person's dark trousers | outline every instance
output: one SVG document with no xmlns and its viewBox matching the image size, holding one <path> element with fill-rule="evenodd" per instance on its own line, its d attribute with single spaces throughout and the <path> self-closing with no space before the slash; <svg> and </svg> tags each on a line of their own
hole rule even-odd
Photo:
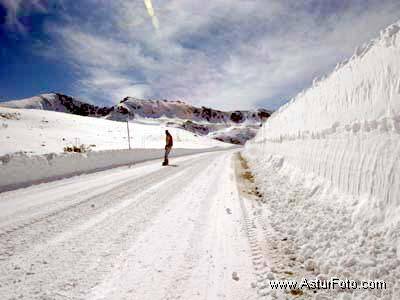
<svg viewBox="0 0 400 300">
<path fill-rule="evenodd" d="M 168 157 L 172 147 L 167 146 L 165 147 L 165 151 L 164 162 L 167 163 L 168 163 Z"/>
</svg>

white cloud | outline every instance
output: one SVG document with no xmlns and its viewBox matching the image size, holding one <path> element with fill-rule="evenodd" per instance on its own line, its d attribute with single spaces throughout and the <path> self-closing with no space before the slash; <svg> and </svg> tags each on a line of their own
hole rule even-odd
<svg viewBox="0 0 400 300">
<path fill-rule="evenodd" d="M 129 95 L 133 95 L 139 98 L 146 98 L 150 96 L 148 85 L 142 82 L 133 81 L 115 72 L 112 72 L 95 67 L 89 70 L 86 77 L 80 81 L 79 88 L 80 93 L 83 98 L 93 98 L 93 96 L 102 98 L 106 97 L 110 103 L 118 103 L 123 98 Z"/>
<path fill-rule="evenodd" d="M 155 31 L 145 4 L 140 1 L 116 0 L 111 2 L 87 0 L 95 5 L 102 5 L 107 14 L 86 20 L 72 18 L 66 26 L 50 30 L 67 58 L 82 74 L 78 88 L 85 90 L 88 96 L 118 97 L 130 96 L 143 97 L 178 98 L 197 104 L 227 109 L 249 108 L 261 105 L 275 106 L 309 85 L 313 77 L 322 75 L 328 71 L 339 61 L 351 55 L 355 47 L 376 36 L 378 31 L 400 18 L 400 3 L 395 0 L 369 1 L 354 0 L 339 8 L 332 5 L 344 1 L 331 1 L 328 8 L 326 1 L 307 0 L 299 2 L 271 0 L 237 1 L 220 0 L 210 1 L 178 0 L 152 0 L 151 12 L 158 17 L 160 24 L 159 29 Z"/>
</svg>

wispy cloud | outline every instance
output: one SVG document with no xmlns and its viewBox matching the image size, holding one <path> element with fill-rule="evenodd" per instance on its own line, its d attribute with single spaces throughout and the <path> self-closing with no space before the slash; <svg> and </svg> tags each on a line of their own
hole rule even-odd
<svg viewBox="0 0 400 300">
<path fill-rule="evenodd" d="M 246 108 L 259 106 L 276 107 L 302 89 L 308 86 L 315 76 L 320 76 L 327 72 L 339 61 L 351 55 L 355 47 L 376 36 L 381 29 L 400 18 L 400 3 L 396 0 L 348 0 L 306 0 L 302 1 L 278 0 L 231 1 L 227 0 L 202 1 L 186 0 L 152 0 L 136 1 L 124 0 L 106 1 L 84 0 L 85 7 L 91 10 L 77 16 L 71 13 L 62 24 L 53 24 L 46 29 L 54 38 L 60 60 L 71 62 L 79 72 L 77 80 L 77 92 L 93 99 L 97 98 L 114 102 L 125 96 L 183 99 L 198 104 L 228 109 Z"/>
<path fill-rule="evenodd" d="M 28 15 L 33 12 L 39 12 L 43 13 L 47 11 L 46 7 L 43 0 L 0 0 L 0 4 L 4 6 L 6 10 L 6 23 L 8 27 L 14 28 L 21 33 L 25 33 L 26 29 L 20 19 L 20 14 Z"/>
</svg>

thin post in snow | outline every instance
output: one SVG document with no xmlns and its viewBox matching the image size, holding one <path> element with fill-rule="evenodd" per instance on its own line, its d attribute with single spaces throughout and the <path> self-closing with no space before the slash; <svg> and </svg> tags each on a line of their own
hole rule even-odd
<svg viewBox="0 0 400 300">
<path fill-rule="evenodd" d="M 131 149 L 130 136 L 129 123 L 129 119 L 127 119 L 127 127 L 128 141 L 128 145 L 130 151 Z"/>
</svg>

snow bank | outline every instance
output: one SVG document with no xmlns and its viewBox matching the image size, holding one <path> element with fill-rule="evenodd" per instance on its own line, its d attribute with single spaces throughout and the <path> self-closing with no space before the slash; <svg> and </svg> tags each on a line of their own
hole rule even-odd
<svg viewBox="0 0 400 300">
<path fill-rule="evenodd" d="M 256 183 L 263 196 L 263 206 L 268 217 L 268 222 L 273 228 L 272 243 L 273 247 L 279 246 L 280 251 L 279 260 L 275 257 L 276 264 L 269 265 L 274 279 L 289 279 L 301 282 L 302 278 L 328 280 L 333 277 L 343 280 L 384 281 L 387 289 L 365 290 L 318 290 L 314 299 L 368 300 L 373 299 L 400 299 L 400 259 L 398 255 L 398 245 L 400 229 L 400 223 L 394 224 L 386 230 L 379 226 L 361 226 L 352 216 L 362 198 L 346 195 L 326 184 L 326 180 L 307 173 L 296 167 L 285 162 L 284 156 L 275 155 L 256 157 L 252 153 L 246 152 L 251 160 L 251 167 L 256 179 Z M 286 299 L 288 295 L 281 291 L 269 290 L 269 296 L 278 291 L 279 299 Z M 294 274 L 289 277 L 281 270 L 288 270 Z"/>
<path fill-rule="evenodd" d="M 91 152 L 82 154 L 78 153 L 64 153 L 56 154 L 54 153 L 42 155 L 29 156 L 23 153 L 9 155 L 0 156 L 0 192 L 30 185 L 86 173 L 98 171 L 120 166 L 127 165 L 153 159 L 161 159 L 164 155 L 164 149 L 135 149 L 133 150 L 115 150 Z M 172 150 L 170 157 L 174 157 L 198 153 L 222 150 L 216 147 L 215 148 L 199 149 L 186 149 L 178 148 Z"/>
<path fill-rule="evenodd" d="M 381 32 L 381 37 L 357 49 L 354 55 L 347 61 L 338 65 L 332 73 L 319 81 L 315 80 L 313 86 L 299 94 L 288 103 L 280 108 L 268 121 L 265 127 L 265 137 L 269 140 L 294 139 L 312 135 L 328 135 L 341 127 L 349 127 L 356 131 L 363 127 L 369 127 L 375 122 L 386 122 L 389 128 L 381 128 L 385 130 L 395 129 L 399 133 L 400 91 L 400 61 L 399 57 L 400 49 L 400 21 Z"/>
<path fill-rule="evenodd" d="M 316 274 L 352 275 L 360 279 L 385 279 L 391 282 L 400 274 L 400 85 L 400 21 L 381 32 L 379 38 L 356 50 L 355 54 L 346 62 L 338 65 L 330 75 L 314 83 L 312 87 L 301 93 L 280 109 L 266 122 L 253 140 L 247 144 L 244 153 L 254 170 L 257 179 L 264 189 L 269 205 L 277 225 L 282 231 L 296 239 L 305 257 L 316 261 Z M 273 191 L 271 173 L 281 178 L 281 182 L 287 181 L 291 187 Z M 397 295 L 393 284 L 387 294 Z M 296 193 L 300 190 L 305 190 L 298 199 Z"/>
<path fill-rule="evenodd" d="M 317 82 L 309 89 L 301 93 L 279 110 L 266 122 L 253 141 L 247 145 L 247 153 L 253 153 L 258 156 L 263 155 L 280 155 L 285 162 L 294 166 L 306 173 L 311 173 L 325 179 L 333 186 L 342 192 L 365 199 L 360 202 L 358 211 L 360 219 L 370 222 L 389 220 L 398 222 L 400 217 L 400 32 L 400 22 L 391 26 L 382 32 L 380 38 L 359 49 L 347 63 L 341 65 L 325 79 Z"/>
</svg>

